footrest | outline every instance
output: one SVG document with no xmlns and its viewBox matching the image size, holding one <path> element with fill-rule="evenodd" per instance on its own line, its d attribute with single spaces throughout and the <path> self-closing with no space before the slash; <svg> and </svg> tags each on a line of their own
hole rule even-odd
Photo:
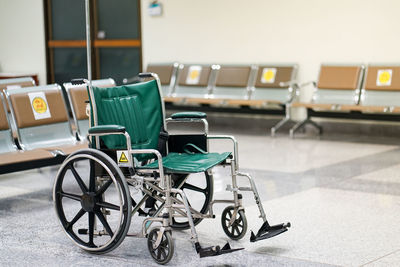
<svg viewBox="0 0 400 267">
<path fill-rule="evenodd" d="M 291 226 L 290 222 L 271 226 L 267 223 L 269 222 L 264 222 L 260 229 L 255 236 L 252 230 L 251 233 L 250 242 L 254 242 L 270 238 L 280 234 L 286 232 Z"/>
<path fill-rule="evenodd" d="M 232 249 L 229 243 L 227 242 L 221 249 L 220 246 L 214 246 L 210 247 L 202 248 L 198 242 L 195 245 L 197 253 L 199 254 L 200 258 L 207 257 L 216 256 L 229 253 L 240 250 L 245 249 L 243 248 Z"/>
</svg>

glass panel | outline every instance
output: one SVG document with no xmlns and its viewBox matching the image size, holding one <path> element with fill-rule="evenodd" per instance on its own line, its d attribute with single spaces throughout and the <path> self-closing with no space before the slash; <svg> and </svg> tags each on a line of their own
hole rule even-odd
<svg viewBox="0 0 400 267">
<path fill-rule="evenodd" d="M 97 0 L 98 8 L 98 33 L 97 35 L 98 39 L 139 39 L 139 19 L 138 4 L 137 0 Z"/>
<path fill-rule="evenodd" d="M 55 82 L 59 84 L 66 82 L 70 82 L 74 78 L 78 78 L 87 77 L 86 51 L 86 48 L 53 48 L 54 62 L 54 70 Z"/>
<path fill-rule="evenodd" d="M 81 40 L 85 39 L 85 1 L 79 0 L 52 0 L 51 3 L 52 32 L 52 40 Z"/>
<path fill-rule="evenodd" d="M 100 72 L 101 78 L 113 78 L 117 84 L 121 84 L 123 79 L 132 77 L 137 75 L 140 71 L 140 48 L 99 48 L 100 64 Z"/>
</svg>

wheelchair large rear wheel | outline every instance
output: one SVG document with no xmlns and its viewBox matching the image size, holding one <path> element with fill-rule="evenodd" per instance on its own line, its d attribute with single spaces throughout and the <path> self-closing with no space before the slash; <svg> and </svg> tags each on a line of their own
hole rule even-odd
<svg viewBox="0 0 400 267">
<path fill-rule="evenodd" d="M 188 174 L 174 174 L 173 177 L 174 187 L 178 187 L 184 191 L 187 197 L 189 203 L 191 207 L 198 211 L 202 214 L 206 214 L 208 212 L 209 204 L 212 200 L 213 196 L 213 175 L 207 172 L 202 173 Z M 185 218 L 172 218 L 172 223 L 171 227 L 175 229 L 181 229 L 179 230 L 189 229 L 190 227 L 188 220 Z M 193 221 L 195 225 L 199 224 L 202 220 L 202 218 L 194 218 Z"/>
<path fill-rule="evenodd" d="M 103 152 L 93 149 L 84 149 L 71 154 L 62 164 L 56 178 L 53 193 L 56 212 L 62 227 L 65 232 L 72 240 L 76 244 L 84 250 L 95 253 L 106 253 L 116 248 L 124 239 L 129 229 L 131 218 L 131 199 L 127 183 L 121 171 L 113 160 Z"/>
</svg>

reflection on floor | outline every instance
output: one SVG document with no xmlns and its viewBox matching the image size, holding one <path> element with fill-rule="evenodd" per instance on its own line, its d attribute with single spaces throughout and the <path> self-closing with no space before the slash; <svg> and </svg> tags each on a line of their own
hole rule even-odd
<svg viewBox="0 0 400 267">
<path fill-rule="evenodd" d="M 187 231 L 173 233 L 176 243 L 175 255 L 169 266 L 251 266 L 321 266 L 328 265 L 351 266 L 398 266 L 400 262 L 400 232 L 398 215 L 400 210 L 400 147 L 394 143 L 380 144 L 371 140 L 364 142 L 351 142 L 311 138 L 290 139 L 285 136 L 275 138 L 259 135 L 246 135 L 242 133 L 236 135 L 239 142 L 240 164 L 242 170 L 250 173 L 255 177 L 268 218 L 274 223 L 291 221 L 292 227 L 286 234 L 255 243 L 249 243 L 249 233 L 240 241 L 230 241 L 232 247 L 246 247 L 243 251 L 211 258 L 199 259 L 190 245 Z M 0 265 L 62 265 L 81 265 L 156 266 L 148 253 L 146 239 L 126 238 L 120 247 L 106 255 L 91 255 L 79 249 L 63 234 L 55 215 L 51 194 L 53 182 L 58 167 L 52 167 L 0 176 Z M 221 245 L 228 240 L 222 230 L 219 216 L 213 220 L 205 220 L 197 226 L 200 238 L 204 245 Z M 261 224 L 252 195 L 244 192 L 244 202 L 249 229 L 256 230 Z M 224 190 L 229 182 L 228 169 L 215 168 L 215 198 L 230 197 L 230 193 Z M 231 144 L 213 142 L 210 147 L 216 151 L 226 150 Z M 140 220 L 135 216 L 129 232 L 139 232 Z M 216 213 L 220 214 L 224 206 L 216 206 Z"/>
</svg>

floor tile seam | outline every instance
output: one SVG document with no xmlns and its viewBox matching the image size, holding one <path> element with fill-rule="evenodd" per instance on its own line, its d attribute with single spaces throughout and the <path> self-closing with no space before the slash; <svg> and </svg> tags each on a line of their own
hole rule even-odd
<svg viewBox="0 0 400 267">
<path fill-rule="evenodd" d="M 366 266 L 372 263 L 380 260 L 381 259 L 385 258 L 398 252 L 400 252 L 400 249 L 398 249 L 396 250 L 391 252 L 387 254 L 377 258 L 361 265 L 360 266 L 360 267 L 365 266 Z"/>
<path fill-rule="evenodd" d="M 369 194 L 382 195 L 399 196 L 399 194 L 395 192 L 393 192 L 394 188 L 391 192 L 385 191 L 387 192 L 381 192 L 377 191 L 377 187 L 373 187 L 375 191 L 361 190 L 362 189 L 361 186 L 358 190 L 353 187 L 349 188 L 351 187 L 340 186 L 339 182 L 340 183 L 346 181 L 351 181 L 350 184 L 355 184 L 355 183 L 354 181 L 353 183 L 351 178 L 349 179 L 344 179 L 340 181 L 337 181 L 337 184 L 333 183 L 333 182 L 329 184 L 325 185 L 320 185 L 316 187 L 321 187 L 321 188 L 338 190 L 345 191 L 350 191 L 360 193 L 365 193 Z M 360 187 L 360 184 L 356 184 L 359 185 Z M 381 185 L 384 186 L 386 185 Z"/>
<path fill-rule="evenodd" d="M 277 258 L 288 259 L 300 261 L 304 262 L 308 262 L 318 264 L 330 266 L 341 267 L 345 267 L 341 265 L 336 265 L 329 263 L 322 262 L 310 260 L 296 257 L 292 257 L 280 255 L 268 253 L 263 253 L 262 255 L 266 255 L 273 256 Z M 252 252 L 255 254 L 256 254 L 260 255 L 260 254 Z"/>
<path fill-rule="evenodd" d="M 262 253 L 252 252 L 245 249 L 244 252 L 251 254 L 255 254 L 260 256 L 264 255 L 268 255 L 276 258 L 287 259 L 305 262 L 309 262 L 312 263 L 325 265 L 329 266 L 333 266 L 342 267 L 342 265 L 336 265 L 328 263 L 315 261 L 311 260 L 294 257 L 285 256 L 276 254 L 268 253 Z M 182 236 L 178 236 L 178 237 L 175 236 L 174 240 L 187 241 L 187 239 Z"/>
</svg>

